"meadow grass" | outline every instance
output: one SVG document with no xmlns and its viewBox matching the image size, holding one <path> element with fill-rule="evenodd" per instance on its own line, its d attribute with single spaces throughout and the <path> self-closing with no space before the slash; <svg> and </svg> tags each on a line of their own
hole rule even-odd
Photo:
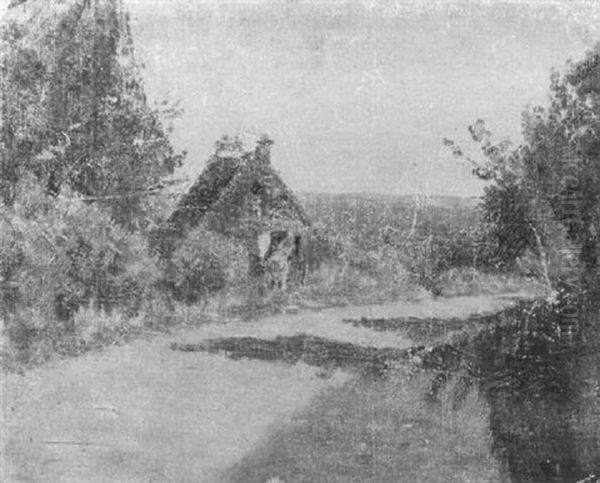
<svg viewBox="0 0 600 483">
<path fill-rule="evenodd" d="M 384 379 L 378 380 L 359 379 L 329 390 L 316 398 L 307 411 L 297 415 L 285 427 L 275 429 L 254 452 L 232 468 L 223 481 L 242 482 L 265 482 L 274 477 L 286 482 L 403 482 L 478 483 L 503 481 L 501 465 L 491 453 L 491 436 L 488 425 L 489 409 L 476 390 L 472 390 L 457 403 L 455 385 L 452 379 L 434 399 L 431 395 L 432 374 L 420 371 L 413 372 L 407 365 L 397 368 Z"/>
<path fill-rule="evenodd" d="M 494 295 L 495 294 L 504 294 L 524 292 L 535 294 L 544 293 L 548 288 L 536 278 L 513 273 L 492 273 L 479 271 L 475 269 L 466 267 L 460 268 L 453 268 L 444 272 L 439 278 L 437 284 L 442 296 Z"/>
</svg>

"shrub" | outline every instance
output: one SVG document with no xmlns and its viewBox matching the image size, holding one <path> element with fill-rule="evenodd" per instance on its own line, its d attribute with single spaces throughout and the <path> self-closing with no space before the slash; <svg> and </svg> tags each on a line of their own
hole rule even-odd
<svg viewBox="0 0 600 483">
<path fill-rule="evenodd" d="M 224 237 L 201 226 L 191 231 L 175 251 L 171 260 L 165 262 L 166 266 L 166 274 L 165 283 L 170 287 L 175 298 L 188 304 L 202 302 L 206 303 L 209 295 L 229 287 L 241 286 L 246 279 L 248 272 L 248 257 L 246 249 L 232 239 Z"/>
<path fill-rule="evenodd" d="M 67 196 L 55 198 L 48 196 L 34 183 L 29 182 L 21 186 L 13 208 L 1 207 L 2 233 L 0 254 L 3 282 L 3 306 L 15 308 L 15 298 L 19 306 L 35 308 L 48 316 L 72 326 L 72 316 L 82 306 L 91 304 L 96 308 L 110 312 L 115 307 L 121 307 L 128 316 L 136 313 L 145 294 L 151 290 L 158 278 L 158 269 L 154 260 L 148 255 L 144 238 L 138 233 L 133 233 L 115 224 L 108 213 L 99 207 Z M 7 291 L 13 300 L 7 300 Z"/>
<path fill-rule="evenodd" d="M 91 344 L 96 341 L 105 337 L 107 333 L 115 332 L 126 325 L 126 319 L 120 311 L 114 310 L 110 314 L 101 309 L 99 310 L 90 305 L 79 308 L 79 309 L 73 317 L 77 335 L 85 344 Z"/>
<path fill-rule="evenodd" d="M 0 317 L 6 317 L 7 314 L 15 310 L 18 297 L 18 288 L 14 281 L 25 260 L 24 245 L 24 241 L 22 235 L 19 230 L 12 226 L 7 218 L 0 216 Z"/>
<path fill-rule="evenodd" d="M 337 241 L 336 255 L 324 260 L 318 267 L 310 271 L 307 276 L 305 291 L 320 300 L 324 300 L 329 303 L 366 302 L 372 302 L 396 298 L 402 294 L 406 295 L 411 291 L 408 285 L 408 274 L 396 252 L 392 247 L 382 246 L 376 249 L 362 249 L 347 238 L 344 242 Z"/>
<path fill-rule="evenodd" d="M 490 294 L 499 294 L 523 292 L 527 292 L 533 294 L 541 294 L 545 293 L 545 288 L 542 282 L 535 278 L 525 276 L 511 272 L 501 273 L 482 272 L 472 268 L 452 268 L 440 275 L 436 285 L 443 296 L 460 296 Z"/>
<path fill-rule="evenodd" d="M 409 272 L 419 285 L 437 294 L 440 290 L 438 284 L 441 275 L 448 270 L 455 268 L 476 267 L 485 270 L 493 267 L 498 268 L 494 263 L 494 246 L 487 242 L 483 233 L 479 228 L 470 229 L 446 230 L 442 232 L 419 238 L 406 238 L 397 244 L 398 256 Z"/>
</svg>

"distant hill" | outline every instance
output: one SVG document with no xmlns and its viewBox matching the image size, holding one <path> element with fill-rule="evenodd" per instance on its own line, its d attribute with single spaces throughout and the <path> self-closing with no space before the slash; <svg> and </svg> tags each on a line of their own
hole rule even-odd
<svg viewBox="0 0 600 483">
<path fill-rule="evenodd" d="M 391 204 L 398 203 L 413 206 L 417 198 L 413 195 L 394 195 L 371 193 L 341 193 L 339 194 L 325 193 L 298 192 L 297 195 L 301 200 L 305 200 L 310 203 L 314 200 L 331 201 L 339 201 L 343 200 L 350 201 L 382 202 Z M 421 202 L 431 206 L 435 206 L 453 208 L 463 208 L 474 209 L 482 198 L 475 196 L 467 197 L 443 195 L 432 195 L 428 197 L 420 196 Z"/>
<path fill-rule="evenodd" d="M 381 230 L 388 229 L 399 231 L 409 230 L 416 223 L 417 232 L 422 235 L 456 229 L 472 227 L 478 224 L 479 216 L 476 208 L 479 202 L 479 197 L 438 196 L 418 197 L 407 195 L 356 194 L 298 193 L 298 197 L 312 222 L 319 223 L 337 234 L 349 237 L 360 243 L 369 243 L 374 242 Z"/>
</svg>

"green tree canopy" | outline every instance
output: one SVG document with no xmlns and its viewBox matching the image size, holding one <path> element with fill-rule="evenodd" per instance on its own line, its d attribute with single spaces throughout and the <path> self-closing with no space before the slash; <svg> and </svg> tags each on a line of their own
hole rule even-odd
<svg viewBox="0 0 600 483">
<path fill-rule="evenodd" d="M 0 154 L 2 171 L 0 193 L 5 204 L 13 204 L 16 183 L 27 173 L 33 173 L 49 193 L 56 195 L 66 186 L 85 197 L 104 200 L 111 208 L 115 220 L 128 225 L 140 208 L 144 191 L 181 163 L 182 155 L 174 151 L 167 137 L 168 131 L 161 121 L 170 120 L 178 114 L 177 110 L 164 104 L 161 110 L 149 108 L 143 89 L 138 64 L 135 59 L 128 19 L 120 0 L 64 0 L 48 3 L 43 0 L 27 0 L 10 8 L 0 32 L 0 66 L 2 70 L 2 107 Z"/>
<path fill-rule="evenodd" d="M 527 248 L 536 244 L 540 255 L 549 256 L 550 251 L 563 253 L 567 250 L 578 254 L 581 266 L 589 272 L 597 271 L 600 242 L 600 43 L 579 62 L 568 61 L 564 74 L 552 71 L 548 106 L 528 108 L 522 115 L 523 144 L 514 149 L 508 142 L 495 143 L 483 120 L 479 120 L 469 128 L 472 138 L 480 144 L 482 156 L 476 159 L 465 156 L 463 150 L 451 140 L 445 139 L 444 144 L 451 148 L 454 155 L 471 163 L 475 175 L 491 182 L 486 188 L 483 204 L 484 218 L 489 224 L 492 236 L 496 237 L 506 261 L 512 261 Z"/>
</svg>

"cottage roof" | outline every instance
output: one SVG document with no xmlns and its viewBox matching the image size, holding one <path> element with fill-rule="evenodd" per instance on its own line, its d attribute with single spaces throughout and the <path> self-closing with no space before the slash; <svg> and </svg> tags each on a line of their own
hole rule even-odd
<svg viewBox="0 0 600 483">
<path fill-rule="evenodd" d="M 304 210 L 295 196 L 270 164 L 262 162 L 253 154 L 247 153 L 242 155 L 232 156 L 214 156 L 188 192 L 183 196 L 168 221 L 170 225 L 180 231 L 196 226 L 204 217 L 219 220 L 222 224 L 231 223 L 243 216 L 244 210 L 243 204 L 250 193 L 254 195 L 269 207 L 268 222 L 280 226 L 290 222 L 307 226 L 309 222 Z"/>
</svg>

